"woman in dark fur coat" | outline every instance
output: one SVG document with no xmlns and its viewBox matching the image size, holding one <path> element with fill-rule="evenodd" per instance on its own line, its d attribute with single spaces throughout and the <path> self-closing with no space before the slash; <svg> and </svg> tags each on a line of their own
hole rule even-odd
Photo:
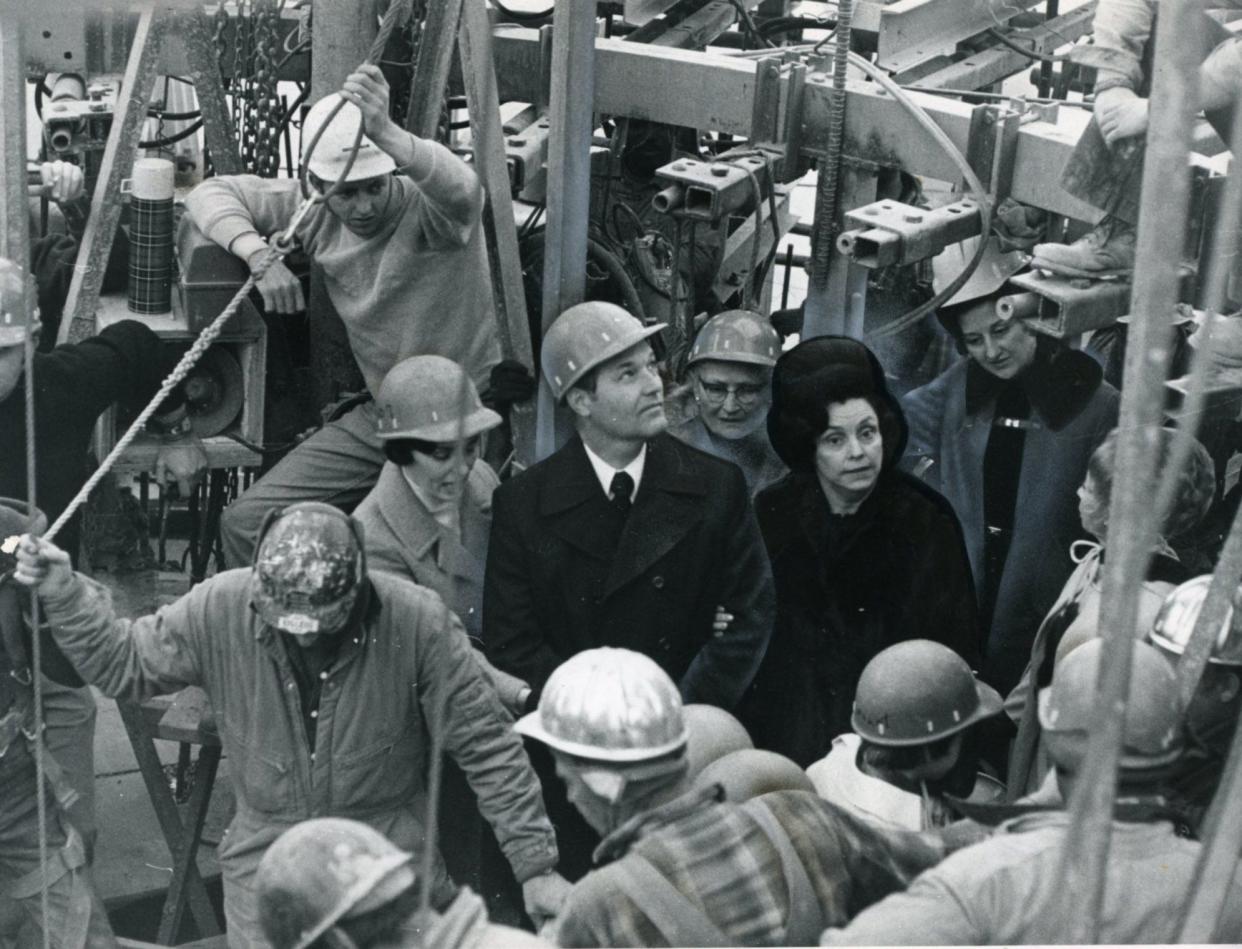
<svg viewBox="0 0 1242 949">
<path fill-rule="evenodd" d="M 842 337 L 822 337 L 802 343 L 781 357 L 775 369 L 768 429 L 772 444 L 792 473 L 757 496 L 756 510 L 777 586 L 777 620 L 769 648 L 742 711 L 757 746 L 784 754 L 804 767 L 826 755 L 836 735 L 849 731 L 854 690 L 864 665 L 881 650 L 905 639 L 923 638 L 942 642 L 975 666 L 980 642 L 973 583 L 962 533 L 952 509 L 940 495 L 896 467 L 906 442 L 906 426 L 900 407 L 888 391 L 880 364 L 864 344 Z"/>
</svg>

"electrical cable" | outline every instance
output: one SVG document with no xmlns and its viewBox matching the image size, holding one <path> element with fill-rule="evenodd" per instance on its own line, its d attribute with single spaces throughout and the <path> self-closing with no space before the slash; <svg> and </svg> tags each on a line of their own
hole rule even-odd
<svg viewBox="0 0 1242 949">
<path fill-rule="evenodd" d="M 866 338 L 873 341 L 895 335 L 912 325 L 937 308 L 961 289 L 974 273 L 985 253 L 992 222 L 991 198 L 973 169 L 951 139 L 907 93 L 904 89 L 878 67 L 859 55 L 851 52 L 849 61 L 876 82 L 902 106 L 931 137 L 960 172 L 973 193 L 980 212 L 980 237 L 974 255 L 957 277 L 926 301 L 890 323 L 868 334 Z"/>
<path fill-rule="evenodd" d="M 775 48 L 774 44 L 759 31 L 749 11 L 744 4 L 743 0 L 728 0 L 735 9 L 746 32 L 760 47 Z"/>
<path fill-rule="evenodd" d="M 192 125 L 170 136 L 165 136 L 152 140 L 139 142 L 138 147 L 144 149 L 161 149 L 177 143 L 195 134 L 203 127 L 204 123 L 201 118 Z"/>
<path fill-rule="evenodd" d="M 1024 96 L 1007 95 L 1002 93 L 991 93 L 972 90 L 964 90 L 914 85 L 906 85 L 902 87 L 908 92 L 915 92 L 959 98 L 977 98 L 995 101 L 1031 103 L 1064 106 L 1092 110 L 1094 105 L 1082 101 Z"/>
<path fill-rule="evenodd" d="M 769 39 L 775 36 L 800 30 L 817 29 L 835 29 L 836 20 L 820 20 L 804 17 L 789 16 L 787 17 L 778 17 L 765 21 L 758 26 L 759 33 Z"/>
<path fill-rule="evenodd" d="M 1032 48 L 1024 47 L 998 29 L 994 27 L 986 30 L 988 35 L 1010 49 L 1029 58 L 1034 61 L 1046 63 L 1059 63 L 1065 61 L 1067 57 L 1061 54 L 1044 54 Z"/>
<path fill-rule="evenodd" d="M 529 11 L 513 10 L 498 0 L 490 0 L 491 5 L 495 7 L 501 14 L 517 22 L 528 22 L 550 19 L 554 12 L 554 6 L 542 11 Z"/>
</svg>

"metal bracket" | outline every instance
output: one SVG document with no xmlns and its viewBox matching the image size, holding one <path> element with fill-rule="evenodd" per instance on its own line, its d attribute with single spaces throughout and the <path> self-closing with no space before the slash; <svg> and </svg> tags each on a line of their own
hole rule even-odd
<svg viewBox="0 0 1242 949">
<path fill-rule="evenodd" d="M 682 158 L 658 169 L 656 175 L 670 184 L 653 198 L 652 205 L 656 210 L 695 221 L 716 222 L 731 214 L 742 214 L 753 210 L 756 198 L 761 198 L 771 186 L 770 165 L 781 156 L 773 154 L 767 158 L 752 154 L 731 158 L 724 154 L 711 163 Z M 755 181 L 758 181 L 760 194 L 756 194 Z"/>
<path fill-rule="evenodd" d="M 538 183 L 544 176 L 551 131 L 549 118 L 545 114 L 517 132 L 505 134 L 505 153 L 510 182 L 511 191 L 516 194 Z"/>
<path fill-rule="evenodd" d="M 975 107 L 971 114 L 966 158 L 988 189 L 995 204 L 1009 195 L 1012 181 L 1018 134 L 1022 116 L 1020 112 L 995 104 L 986 104 Z"/>
<path fill-rule="evenodd" d="M 930 210 L 888 200 L 879 201 L 845 213 L 845 223 L 855 225 L 838 236 L 836 246 L 839 252 L 863 267 L 878 268 L 898 264 L 908 264 L 934 256 L 947 246 L 978 234 L 981 222 L 978 205 L 970 198 Z"/>
</svg>

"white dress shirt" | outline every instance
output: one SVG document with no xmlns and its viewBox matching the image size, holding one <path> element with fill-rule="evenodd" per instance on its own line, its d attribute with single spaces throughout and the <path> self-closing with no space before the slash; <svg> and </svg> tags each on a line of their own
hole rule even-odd
<svg viewBox="0 0 1242 949">
<path fill-rule="evenodd" d="M 632 478 L 634 485 L 631 501 L 637 497 L 643 474 L 647 449 L 646 443 L 642 447 L 637 455 L 624 469 L 616 469 L 590 449 L 584 442 L 583 444 L 588 458 L 606 496 L 611 500 L 611 488 L 613 479 L 617 473 L 624 471 Z"/>
</svg>

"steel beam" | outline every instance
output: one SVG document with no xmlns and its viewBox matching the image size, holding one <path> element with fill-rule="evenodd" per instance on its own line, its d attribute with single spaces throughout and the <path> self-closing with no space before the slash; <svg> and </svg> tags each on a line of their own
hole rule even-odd
<svg viewBox="0 0 1242 949">
<path fill-rule="evenodd" d="M 973 54 L 924 76 L 916 81 L 918 85 L 933 88 L 968 90 L 982 89 L 1027 69 L 1031 62 L 1031 58 L 1000 45 Z M 1020 44 L 1030 46 L 1035 53 L 1048 54 L 1060 47 L 1076 40 L 1090 32 L 1096 5 L 1094 1 L 1013 37 Z"/>
<path fill-rule="evenodd" d="M 700 52 L 649 47 L 601 38 L 596 40 L 594 105 L 597 111 L 750 137 L 756 81 L 755 61 Z M 929 144 L 926 133 L 902 107 L 875 85 L 852 77 L 847 84 L 846 156 L 900 167 L 915 174 L 951 182 L 959 178 L 956 166 Z M 1094 224 L 1100 213 L 1060 188 L 1061 169 L 1090 118 L 1087 110 L 1063 108 L 1046 120 L 1025 122 L 1018 133 L 1011 194 L 1016 200 Z M 539 40 L 536 31 L 504 28 L 496 31 L 496 51 L 501 100 L 535 101 L 539 91 Z M 804 155 L 819 157 L 809 143 L 823 141 L 827 119 L 830 82 L 821 72 L 807 72 L 800 129 Z M 911 92 L 913 96 L 963 153 L 968 146 L 972 106 L 943 96 Z"/>
<path fill-rule="evenodd" d="M 896 0 L 892 2 L 867 2 L 863 0 L 855 11 L 853 28 L 878 34 L 878 66 L 900 72 L 936 57 L 954 52 L 958 43 L 993 25 L 1003 25 L 1016 14 L 1039 4 L 1044 0 L 1008 0 L 999 4 L 994 0 Z"/>
<path fill-rule="evenodd" d="M 539 373 L 533 362 L 522 272 L 501 119 L 491 52 L 491 32 L 484 0 L 467 0 L 460 14 L 459 51 L 469 110 L 475 165 L 485 186 L 487 198 L 486 230 L 502 354 Z M 528 402 L 512 405 L 510 418 L 516 463 L 524 467 L 533 462 L 535 428 L 534 405 Z"/>
</svg>

